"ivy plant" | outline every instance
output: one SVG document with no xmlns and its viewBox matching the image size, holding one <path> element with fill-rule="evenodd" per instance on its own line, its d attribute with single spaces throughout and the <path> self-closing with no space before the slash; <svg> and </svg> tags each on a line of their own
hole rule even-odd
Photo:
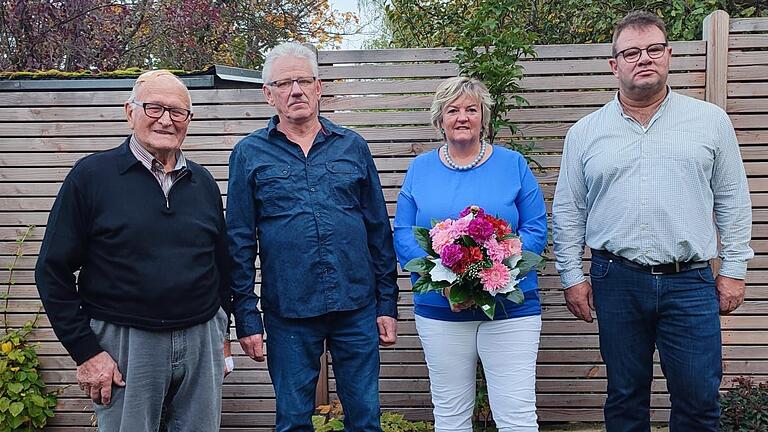
<svg viewBox="0 0 768 432">
<path fill-rule="evenodd" d="M 42 429 L 53 415 L 57 400 L 57 394 L 46 390 L 45 383 L 40 373 L 40 364 L 34 345 L 30 343 L 29 338 L 36 325 L 38 314 L 34 320 L 28 321 L 20 328 L 11 328 L 8 319 L 8 308 L 11 288 L 14 284 L 13 277 L 14 270 L 23 253 L 23 244 L 35 227 L 31 225 L 17 240 L 17 248 L 13 262 L 8 268 L 9 273 L 6 291 L 4 295 L 3 323 L 3 333 L 0 339 L 0 432 L 30 431 Z"/>
</svg>

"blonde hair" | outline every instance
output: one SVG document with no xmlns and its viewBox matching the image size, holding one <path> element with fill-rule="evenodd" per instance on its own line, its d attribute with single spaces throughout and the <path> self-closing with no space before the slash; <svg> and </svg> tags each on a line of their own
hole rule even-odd
<svg viewBox="0 0 768 432">
<path fill-rule="evenodd" d="M 192 111 L 192 101 L 190 92 L 182 80 L 178 77 L 169 71 L 164 69 L 158 69 L 156 70 L 152 70 L 142 73 L 136 80 L 130 94 L 129 98 L 127 102 L 133 102 L 135 101 L 140 88 L 143 84 L 163 76 L 170 76 L 177 80 L 185 90 L 189 101 L 189 105 L 188 109 Z"/>
<path fill-rule="evenodd" d="M 488 131 L 491 118 L 491 108 L 493 104 L 490 94 L 486 86 L 478 79 L 461 76 L 446 79 L 437 88 L 431 108 L 431 123 L 444 137 L 444 132 L 442 132 L 442 114 L 444 107 L 464 95 L 471 97 L 480 103 L 482 114 L 482 130 L 481 135 Z"/>
</svg>

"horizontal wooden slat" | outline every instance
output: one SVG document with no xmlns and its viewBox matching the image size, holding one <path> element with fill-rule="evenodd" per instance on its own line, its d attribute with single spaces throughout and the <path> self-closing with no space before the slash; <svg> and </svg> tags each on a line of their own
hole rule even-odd
<svg viewBox="0 0 768 432">
<path fill-rule="evenodd" d="M 757 17 L 755 18 L 731 18 L 729 24 L 730 32 L 735 33 L 768 31 L 768 17 Z"/>
</svg>

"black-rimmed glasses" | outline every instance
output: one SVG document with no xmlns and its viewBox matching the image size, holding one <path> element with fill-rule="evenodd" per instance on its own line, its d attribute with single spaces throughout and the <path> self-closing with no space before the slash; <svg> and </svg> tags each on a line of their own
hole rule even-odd
<svg viewBox="0 0 768 432">
<path fill-rule="evenodd" d="M 169 107 L 154 103 L 149 103 L 137 101 L 131 101 L 132 104 L 142 107 L 147 116 L 154 119 L 158 119 L 162 117 L 167 110 L 168 113 L 171 120 L 175 122 L 183 122 L 189 119 L 192 114 L 191 111 L 183 108 Z"/>
<path fill-rule="evenodd" d="M 618 58 L 619 56 L 623 56 L 624 60 L 630 63 L 636 63 L 641 57 L 644 50 L 650 59 L 656 59 L 662 57 L 666 51 L 667 43 L 655 43 L 643 49 L 635 47 L 628 48 L 619 52 L 614 55 L 614 58 Z"/>
<path fill-rule="evenodd" d="M 317 78 L 313 76 L 308 76 L 304 77 L 300 77 L 293 79 L 285 79 L 272 81 L 266 84 L 267 85 L 278 89 L 283 91 L 292 88 L 294 82 L 298 83 L 300 87 L 305 89 L 309 88 L 313 85 Z"/>
</svg>

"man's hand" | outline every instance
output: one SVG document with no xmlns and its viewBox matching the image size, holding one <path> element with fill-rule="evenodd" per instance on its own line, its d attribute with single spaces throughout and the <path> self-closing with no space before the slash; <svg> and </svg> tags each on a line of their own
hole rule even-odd
<svg viewBox="0 0 768 432">
<path fill-rule="evenodd" d="M 231 341 L 227 338 L 224 342 L 223 349 L 223 353 L 225 361 L 224 377 L 228 376 L 234 369 L 234 367 L 231 350 Z"/>
<path fill-rule="evenodd" d="M 720 275 L 716 277 L 715 283 L 719 300 L 719 309 L 721 315 L 726 315 L 738 308 L 743 303 L 745 295 L 745 281 Z"/>
<path fill-rule="evenodd" d="M 104 351 L 91 358 L 79 366 L 77 368 L 76 376 L 80 387 L 93 402 L 100 405 L 107 405 L 111 402 L 112 390 L 112 384 L 123 387 L 125 383 L 116 363 L 108 353 Z"/>
<path fill-rule="evenodd" d="M 263 338 L 263 334 L 256 334 L 238 339 L 244 352 L 252 359 L 258 362 L 264 361 Z"/>
<path fill-rule="evenodd" d="M 594 310 L 593 301 L 592 288 L 590 283 L 585 281 L 566 289 L 564 294 L 568 310 L 576 317 L 590 323 L 593 321 L 592 310 Z"/>
<path fill-rule="evenodd" d="M 397 322 L 395 318 L 387 316 L 377 316 L 377 322 L 379 333 L 379 344 L 382 346 L 390 346 L 396 344 L 397 334 Z"/>
</svg>

